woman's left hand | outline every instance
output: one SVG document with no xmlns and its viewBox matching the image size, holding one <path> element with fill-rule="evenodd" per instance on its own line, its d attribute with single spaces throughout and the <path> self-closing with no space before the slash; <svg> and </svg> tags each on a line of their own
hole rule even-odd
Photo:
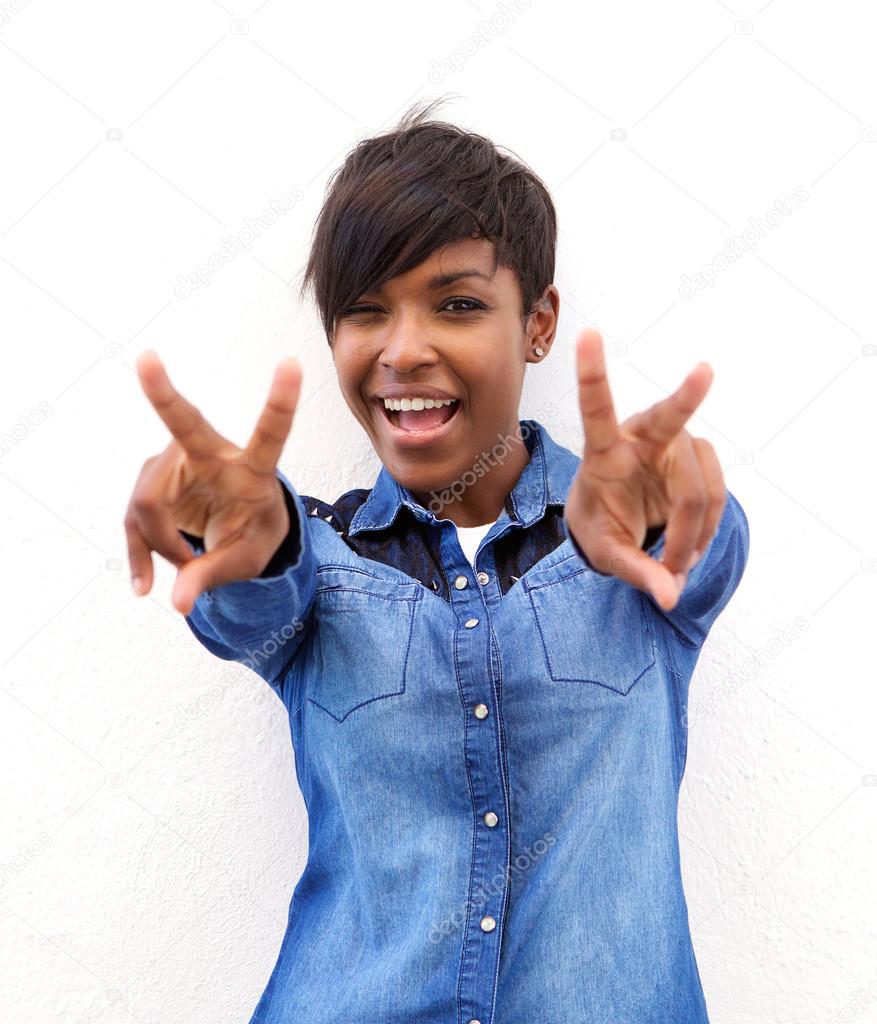
<svg viewBox="0 0 877 1024">
<path fill-rule="evenodd" d="M 601 335 L 590 327 L 579 334 L 576 349 L 580 407 L 585 436 L 584 455 L 569 490 L 564 516 L 570 533 L 595 570 L 618 577 L 651 594 L 663 609 L 669 612 L 678 602 L 689 569 L 695 564 L 719 527 L 727 495 L 721 467 L 712 445 L 704 439 L 693 437 L 683 427 L 705 397 L 714 376 L 708 363 L 698 363 L 674 393 L 618 425 L 607 376 Z M 654 559 L 642 549 L 648 527 L 665 526 L 665 544 L 662 560 Z"/>
</svg>

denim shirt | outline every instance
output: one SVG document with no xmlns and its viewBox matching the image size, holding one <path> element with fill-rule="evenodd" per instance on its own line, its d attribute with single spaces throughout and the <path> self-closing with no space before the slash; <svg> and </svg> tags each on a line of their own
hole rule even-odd
<svg viewBox="0 0 877 1024">
<path fill-rule="evenodd" d="M 735 591 L 749 555 L 748 522 L 736 498 L 729 491 L 722 519 L 674 609 L 665 613 L 647 593 L 592 568 L 569 534 L 563 518 L 564 501 L 580 460 L 534 420 L 519 421 L 531 458 L 478 549 L 474 569 L 461 552 L 453 522 L 432 514 L 382 468 L 373 487 L 348 491 L 331 504 L 299 493 L 278 470 L 292 518 L 288 540 L 259 578 L 222 585 L 201 595 L 187 620 L 198 639 L 216 656 L 245 663 L 271 686 L 288 712 L 296 775 L 310 822 L 307 860 L 291 894 L 285 938 L 250 1024 L 706 1024 L 708 1015 L 692 944 L 680 870 L 676 806 L 686 759 L 688 684 L 710 628 Z M 657 555 L 665 542 L 661 530 L 647 538 L 649 554 Z M 203 542 L 184 534 L 197 552 Z"/>
</svg>

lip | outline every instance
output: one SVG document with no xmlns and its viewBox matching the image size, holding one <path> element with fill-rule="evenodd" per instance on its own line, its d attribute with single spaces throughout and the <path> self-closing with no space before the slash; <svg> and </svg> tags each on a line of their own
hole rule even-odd
<svg viewBox="0 0 877 1024">
<path fill-rule="evenodd" d="M 425 430 L 412 431 L 401 429 L 391 422 L 383 403 L 384 397 L 393 398 L 409 397 L 413 395 L 435 398 L 451 398 L 455 397 L 434 389 L 427 388 L 416 391 L 409 388 L 406 393 L 395 394 L 391 392 L 372 399 L 378 415 L 388 431 L 392 441 L 397 447 L 414 450 L 425 448 L 441 440 L 452 431 L 459 417 L 462 403 L 458 399 L 451 416 L 444 424 Z"/>
</svg>

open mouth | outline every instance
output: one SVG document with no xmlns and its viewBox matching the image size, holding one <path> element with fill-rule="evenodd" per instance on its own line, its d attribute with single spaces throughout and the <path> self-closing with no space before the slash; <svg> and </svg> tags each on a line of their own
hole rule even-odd
<svg viewBox="0 0 877 1024">
<path fill-rule="evenodd" d="M 434 404 L 432 408 L 388 409 L 383 398 L 375 399 L 381 414 L 389 424 L 393 433 L 400 442 L 425 443 L 431 442 L 444 434 L 456 417 L 460 406 L 460 401 L 456 399 L 447 404 Z M 401 403 L 391 403 L 397 405 Z"/>
</svg>

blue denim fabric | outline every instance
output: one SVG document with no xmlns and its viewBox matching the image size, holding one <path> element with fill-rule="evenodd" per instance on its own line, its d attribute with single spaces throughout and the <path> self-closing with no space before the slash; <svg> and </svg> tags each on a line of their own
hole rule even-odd
<svg viewBox="0 0 877 1024">
<path fill-rule="evenodd" d="M 296 773 L 309 818 L 309 856 L 291 897 L 286 935 L 250 1024 L 706 1024 L 709 1018 L 691 940 L 679 858 L 676 802 L 686 759 L 688 685 L 705 638 L 742 578 L 749 550 L 748 519 L 730 491 L 721 523 L 672 612 L 664 613 L 648 594 L 592 569 L 566 530 L 562 507 L 580 458 L 555 442 L 536 420 L 521 420 L 531 459 L 478 550 L 475 573 L 460 549 L 452 522 L 439 522 L 382 468 L 372 489 L 347 492 L 331 504 L 298 493 L 281 473 L 293 522 L 286 547 L 261 577 L 225 585 L 201 595 L 186 621 L 213 654 L 245 663 L 268 682 L 288 710 Z M 664 544 L 663 533 L 647 549 L 657 555 Z"/>
</svg>

